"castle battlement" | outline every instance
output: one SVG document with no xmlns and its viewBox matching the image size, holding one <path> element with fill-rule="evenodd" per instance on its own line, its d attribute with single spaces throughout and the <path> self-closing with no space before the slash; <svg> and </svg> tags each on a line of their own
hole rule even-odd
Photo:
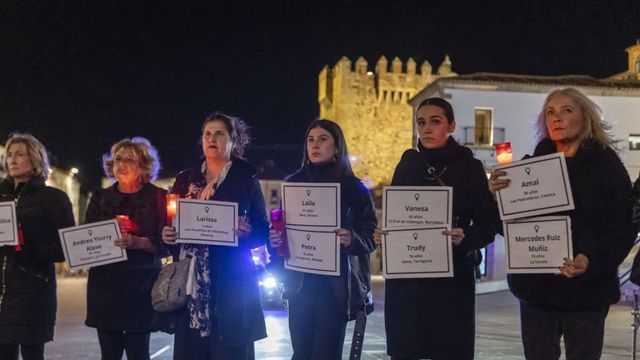
<svg viewBox="0 0 640 360">
<path fill-rule="evenodd" d="M 353 160 L 352 165 L 357 175 L 366 180 L 372 186 L 389 183 L 394 169 L 403 151 L 413 146 L 413 131 L 411 119 L 412 109 L 408 102 L 415 94 L 439 78 L 458 75 L 452 71 L 452 61 L 446 56 L 434 75 L 432 66 L 427 60 L 423 61 L 418 72 L 416 60 L 409 58 L 405 63 L 396 56 L 390 63 L 384 55 L 379 58 L 373 69 L 370 69 L 367 60 L 360 56 L 355 62 L 344 56 L 333 67 L 325 66 L 319 73 L 318 101 L 320 105 L 320 116 L 334 120 L 343 128 Z"/>
</svg>

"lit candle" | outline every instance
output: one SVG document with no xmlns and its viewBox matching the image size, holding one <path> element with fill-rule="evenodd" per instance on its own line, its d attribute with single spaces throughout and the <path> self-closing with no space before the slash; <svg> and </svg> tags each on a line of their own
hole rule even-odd
<svg viewBox="0 0 640 360">
<path fill-rule="evenodd" d="M 167 226 L 173 226 L 173 220 L 176 215 L 177 207 L 177 201 L 179 197 L 178 194 L 167 194 L 166 196 L 167 210 Z"/>
<path fill-rule="evenodd" d="M 122 237 L 123 236 L 125 236 L 132 230 L 132 225 L 128 215 L 116 215 L 116 219 L 119 225 Z"/>
<path fill-rule="evenodd" d="M 504 164 L 512 162 L 513 158 L 512 157 L 512 152 L 510 142 L 507 142 L 503 143 L 495 144 L 496 158 L 497 163 L 500 164 Z"/>
</svg>

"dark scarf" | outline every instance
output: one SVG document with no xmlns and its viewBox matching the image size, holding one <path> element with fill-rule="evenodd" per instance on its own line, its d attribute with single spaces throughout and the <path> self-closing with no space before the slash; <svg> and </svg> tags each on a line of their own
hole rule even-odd
<svg viewBox="0 0 640 360">
<path fill-rule="evenodd" d="M 419 140 L 417 146 L 421 158 L 429 164 L 441 177 L 446 171 L 446 166 L 452 162 L 452 160 L 463 157 L 472 156 L 471 151 L 467 148 L 458 144 L 450 135 L 444 147 L 435 149 L 429 149 L 423 146 Z"/>
</svg>

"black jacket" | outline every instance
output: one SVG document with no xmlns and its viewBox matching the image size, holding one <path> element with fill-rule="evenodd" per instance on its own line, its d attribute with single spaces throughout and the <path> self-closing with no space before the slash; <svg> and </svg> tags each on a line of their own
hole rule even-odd
<svg viewBox="0 0 640 360">
<path fill-rule="evenodd" d="M 0 333 L 0 343 L 38 344 L 53 340 L 56 311 L 56 282 L 54 262 L 65 261 L 58 234 L 58 229 L 73 226 L 74 222 L 70 201 L 65 193 L 57 189 L 45 186 L 44 178 L 34 178 L 14 191 L 14 183 L 7 179 L 0 181 L 0 201 L 10 201 L 19 198 L 16 209 L 18 222 L 21 227 L 24 239 L 24 244 L 18 253 L 13 246 L 4 246 L 0 247 Z"/>
<path fill-rule="evenodd" d="M 393 356 L 400 357 L 445 359 L 472 359 L 474 351 L 475 260 L 472 252 L 488 245 L 494 240 L 497 209 L 489 191 L 486 175 L 482 163 L 473 157 L 471 150 L 450 139 L 443 149 L 426 149 L 419 144 L 420 153 L 413 149 L 405 151 L 396 169 L 391 183 L 396 186 L 440 186 L 434 175 L 430 175 L 426 162 L 433 168 L 431 174 L 439 174 L 445 185 L 453 187 L 452 217 L 458 221 L 456 227 L 462 228 L 465 235 L 461 244 L 453 247 L 454 278 L 387 279 L 385 295 L 385 319 L 388 353 Z"/>
<path fill-rule="evenodd" d="M 371 294 L 371 276 L 369 255 L 375 248 L 373 233 L 377 225 L 377 221 L 373 204 L 369 191 L 358 178 L 351 176 L 344 176 L 339 180 L 335 173 L 335 168 L 333 164 L 322 166 L 315 166 L 311 164 L 304 167 L 287 178 L 287 182 L 339 182 L 341 186 L 341 218 L 340 227 L 352 230 L 352 244 L 348 247 L 340 246 L 340 264 L 341 268 L 340 277 L 304 274 L 300 272 L 279 270 L 285 272 L 285 291 L 292 296 L 299 290 L 305 280 L 322 276 L 323 281 L 329 281 L 334 289 L 333 293 L 346 295 L 326 300 L 339 302 L 341 298 L 346 300 L 347 304 L 335 303 L 338 307 L 349 309 L 345 315 L 347 320 L 354 319 L 358 310 L 366 309 L 368 313 L 374 309 Z M 275 263 L 282 267 L 282 258 L 273 257 Z M 270 248 L 270 253 L 275 254 L 274 250 Z"/>
<path fill-rule="evenodd" d="M 629 199 L 631 191 L 631 184 L 629 176 L 620 159 L 612 148 L 605 148 L 591 141 L 584 142 L 572 158 L 567 158 L 567 165 L 575 206 L 574 210 L 558 213 L 554 215 L 569 215 L 571 219 L 572 240 L 574 256 L 579 253 L 585 254 L 589 260 L 589 266 L 585 274 L 574 278 L 570 278 L 549 274 L 513 274 L 508 277 L 510 289 L 516 297 L 525 302 L 562 310 L 596 310 L 618 301 L 620 295 L 617 269 L 630 250 L 637 235 L 637 229 L 630 219 Z M 557 151 L 554 143 L 546 138 L 535 148 L 534 157 L 553 153 Z"/>
<path fill-rule="evenodd" d="M 240 215 L 246 214 L 252 227 L 252 232 L 249 238 L 239 240 L 239 247 L 209 246 L 209 252 L 212 287 L 211 291 L 212 297 L 210 313 L 214 324 L 213 333 L 227 345 L 238 345 L 251 343 L 267 336 L 260 296 L 256 268 L 252 259 L 251 249 L 264 245 L 268 237 L 268 226 L 263 195 L 256 174 L 256 167 L 234 156 L 232 165 L 224 181 L 220 184 L 211 200 L 237 202 Z M 187 194 L 190 183 L 202 188 L 206 185 L 206 181 L 200 169 L 201 163 L 192 168 L 179 173 L 171 191 L 183 197 Z"/>
<path fill-rule="evenodd" d="M 112 219 L 117 215 L 127 215 L 135 225 L 131 233 L 138 236 L 148 237 L 156 250 L 156 253 L 135 249 L 127 250 L 127 261 L 90 268 L 87 286 L 87 317 L 85 322 L 87 326 L 108 330 L 125 330 L 133 332 L 145 332 L 149 330 L 154 312 L 151 303 L 151 289 L 161 267 L 159 251 L 162 247 L 161 230 L 166 222 L 166 191 L 146 182 L 138 192 L 131 194 L 125 194 L 117 191 L 117 184 L 95 191 L 86 210 L 85 223 L 89 223 Z"/>
</svg>

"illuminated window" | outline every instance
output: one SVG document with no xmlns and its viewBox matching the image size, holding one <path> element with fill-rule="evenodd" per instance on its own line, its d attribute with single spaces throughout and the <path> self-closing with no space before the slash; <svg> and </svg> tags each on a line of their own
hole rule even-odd
<svg viewBox="0 0 640 360">
<path fill-rule="evenodd" d="M 492 145 L 492 137 L 493 121 L 492 114 L 493 110 L 486 108 L 475 108 L 475 122 L 474 137 L 475 145 Z"/>
<path fill-rule="evenodd" d="M 629 150 L 640 150 L 640 134 L 631 134 L 629 137 Z"/>
</svg>

